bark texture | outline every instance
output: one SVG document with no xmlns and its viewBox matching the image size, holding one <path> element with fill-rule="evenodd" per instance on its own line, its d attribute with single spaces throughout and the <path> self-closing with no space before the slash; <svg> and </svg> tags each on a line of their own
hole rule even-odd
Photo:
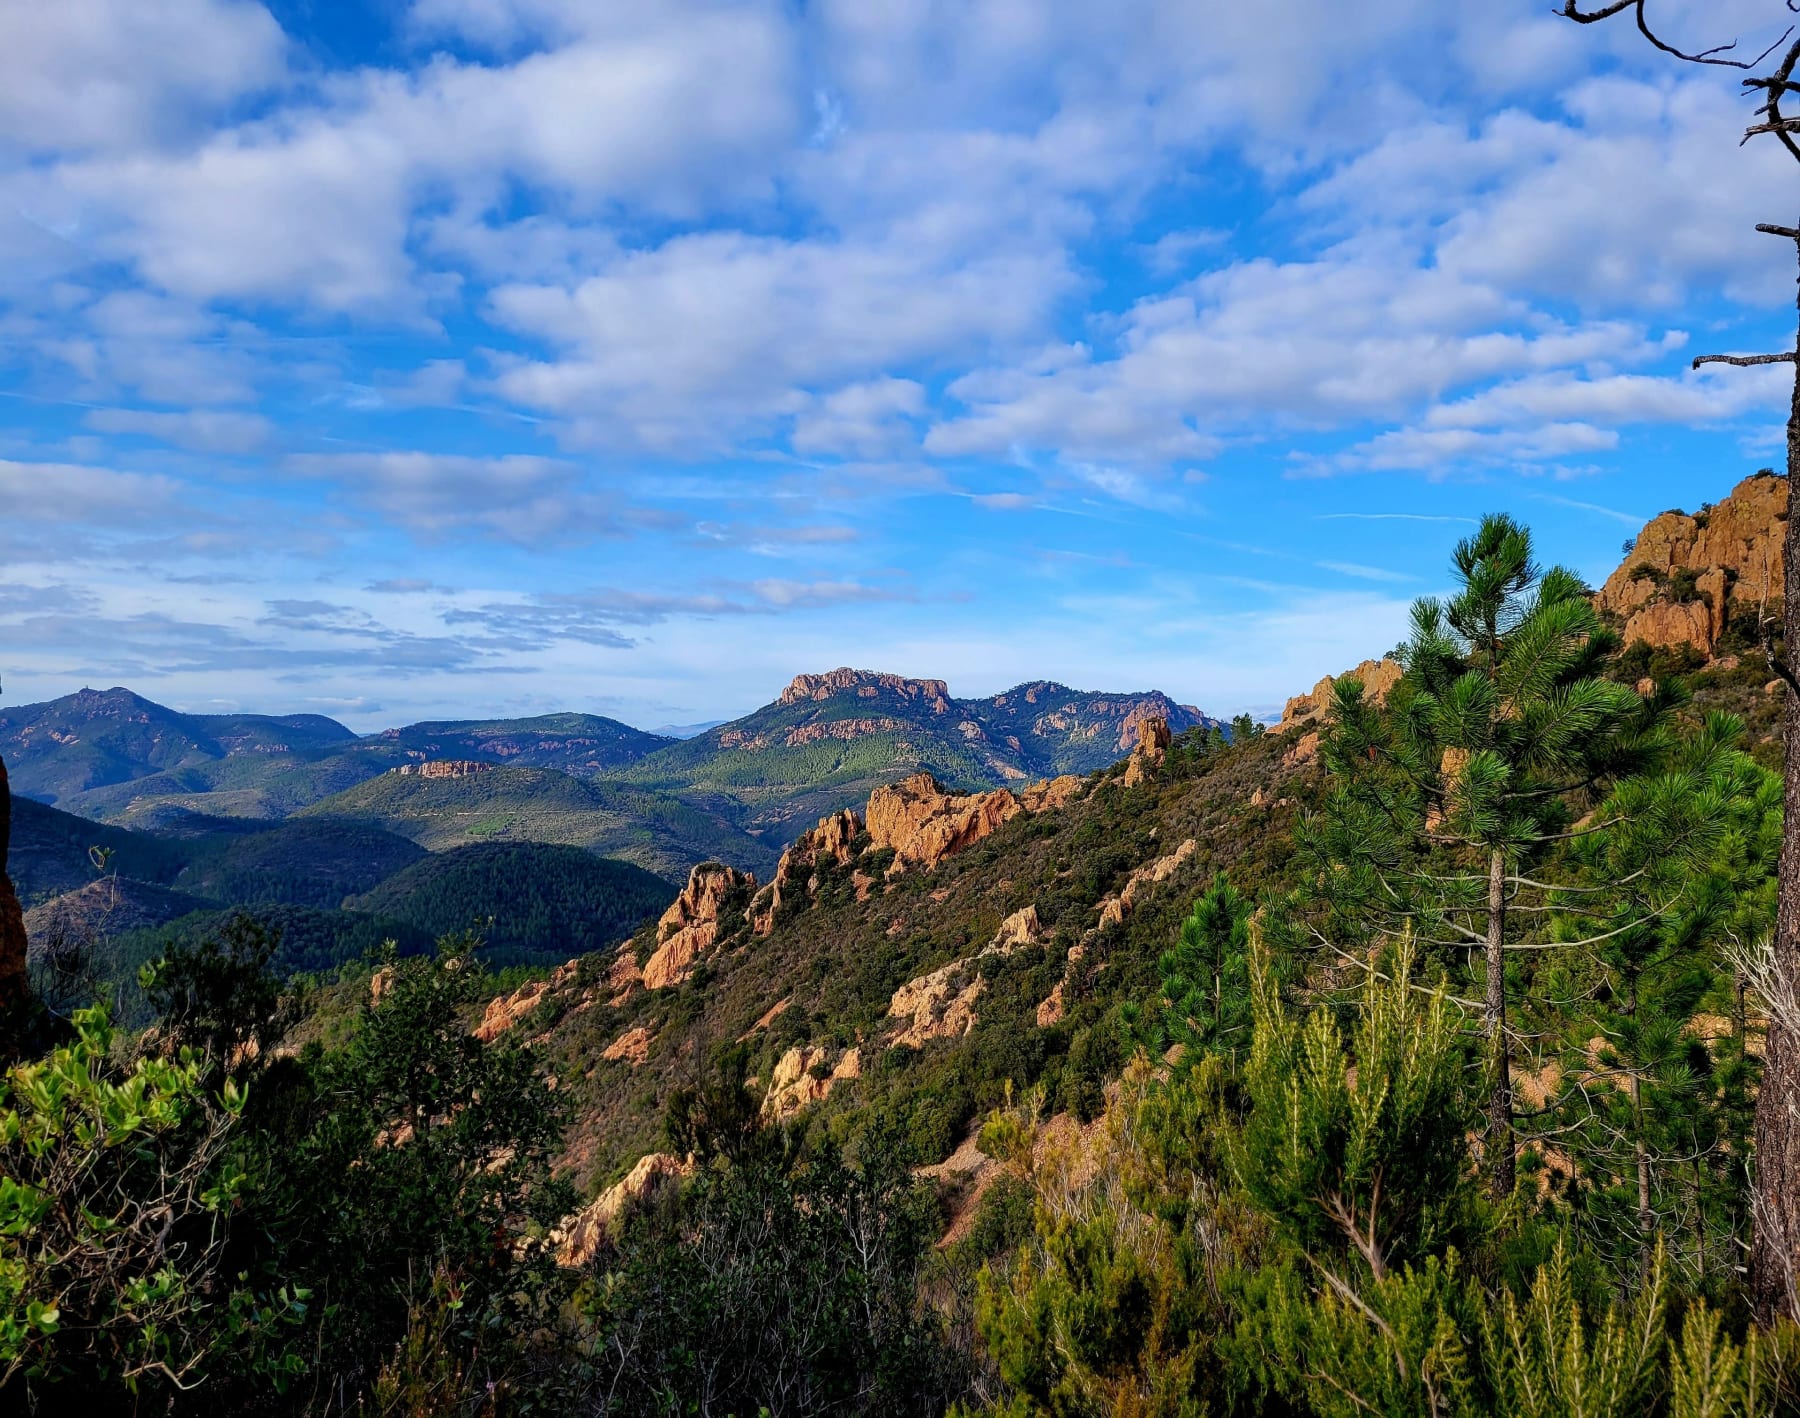
<svg viewBox="0 0 1800 1418">
<path fill-rule="evenodd" d="M 11 798 L 4 761 L 0 759 L 0 1028 L 15 1014 L 28 995 L 28 983 L 26 956 L 27 940 L 20 903 L 10 878 L 5 869 L 10 842 Z"/>
<path fill-rule="evenodd" d="M 1515 1185 L 1515 1164 L 1509 1043 L 1507 1033 L 1504 971 L 1505 853 L 1495 848 L 1490 857 L 1487 935 L 1485 945 L 1486 967 L 1486 1027 L 1492 1045 L 1494 1073 L 1486 1147 L 1490 1168 L 1490 1185 L 1497 1199 L 1509 1198 Z"/>
<path fill-rule="evenodd" d="M 1787 1009 L 1771 1007 L 1763 1077 L 1756 1105 L 1753 1235 L 1750 1274 L 1751 1302 L 1758 1319 L 1766 1324 L 1781 1316 L 1800 1317 L 1800 1116 L 1800 1044 Z M 1787 983 L 1789 1000 L 1800 981 L 1800 817 L 1800 695 L 1789 685 L 1784 714 L 1785 823 L 1779 870 L 1779 900 L 1774 946 L 1778 975 Z M 1800 380 L 1796 378 L 1787 431 L 1787 469 L 1790 482 L 1790 508 L 1784 538 L 1784 657 L 1791 665 L 1800 649 L 1800 517 L 1795 516 L 1791 490 L 1800 471 Z"/>
</svg>

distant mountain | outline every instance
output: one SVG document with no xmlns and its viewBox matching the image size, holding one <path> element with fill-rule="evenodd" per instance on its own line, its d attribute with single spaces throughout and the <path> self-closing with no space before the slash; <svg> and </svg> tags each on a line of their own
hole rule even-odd
<svg viewBox="0 0 1800 1418">
<path fill-rule="evenodd" d="M 346 904 L 349 908 L 404 922 L 434 937 L 479 925 L 496 959 L 524 959 L 560 963 L 573 955 L 612 946 L 664 911 L 677 894 L 673 884 L 628 862 L 601 858 L 579 848 L 538 843 L 486 842 L 429 855 Z"/>
<path fill-rule="evenodd" d="M 363 738 L 325 716 L 189 715 L 119 689 L 85 690 L 50 702 L 0 709 L 0 752 L 10 769 L 13 791 L 93 819 L 140 826 L 163 825 L 186 813 L 274 820 L 403 764 L 445 758 L 524 764 L 590 776 L 616 769 L 672 741 L 612 720 L 586 714 L 556 714 L 524 719 L 420 723 Z"/>
<path fill-rule="evenodd" d="M 476 721 L 423 722 L 403 728 L 386 730 L 373 737 L 379 744 L 397 747 L 424 759 L 478 760 L 552 769 L 578 776 L 592 776 L 629 763 L 669 744 L 678 735 L 647 732 L 608 718 L 581 713 L 558 713 L 523 719 Z"/>
<path fill-rule="evenodd" d="M 712 858 L 765 873 L 774 863 L 777 850 L 738 828 L 730 818 L 636 784 L 581 779 L 543 768 L 448 765 L 439 774 L 391 771 L 303 809 L 299 816 L 376 825 L 437 852 L 482 841 L 544 842 L 580 847 L 598 855 L 624 859 L 674 882 L 684 879 L 691 864 Z"/>
<path fill-rule="evenodd" d="M 821 675 L 798 675 L 775 703 L 646 757 L 619 774 L 619 778 L 717 805 L 774 842 L 786 842 L 824 814 L 865 800 L 872 788 L 925 768 L 946 785 L 965 788 L 1016 785 L 1065 773 L 1083 774 L 1113 763 L 1130 750 L 1140 720 L 1161 716 L 1175 733 L 1217 721 L 1158 692 L 1093 693 L 1039 680 L 987 699 L 952 699 L 944 682 L 843 668 Z"/>
<path fill-rule="evenodd" d="M 678 740 L 690 739 L 729 721 L 723 720 L 710 720 L 687 724 L 666 724 L 661 726 L 650 732 L 663 737 Z"/>
</svg>

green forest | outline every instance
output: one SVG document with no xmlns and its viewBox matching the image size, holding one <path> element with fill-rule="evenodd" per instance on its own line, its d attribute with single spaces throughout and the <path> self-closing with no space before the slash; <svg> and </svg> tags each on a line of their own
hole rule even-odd
<svg viewBox="0 0 1800 1418">
<path fill-rule="evenodd" d="M 471 847 L 420 861 L 358 903 L 441 938 L 429 954 L 378 948 L 338 973 L 297 977 L 282 955 L 297 920 L 224 915 L 167 942 L 137 973 L 145 1030 L 101 1006 L 20 1005 L 0 1101 L 0 1387 L 27 1411 L 100 1413 L 1241 1415 L 1714 1415 L 1800 1412 L 1800 1335 L 1792 1321 L 1793 1252 L 1779 1244 L 1754 1164 L 1769 1052 L 1794 1008 L 1774 959 L 1782 786 L 1733 703 L 1762 712 L 1758 662 L 1733 675 L 1643 676 L 1574 574 L 1538 566 L 1526 528 L 1495 516 L 1456 548 L 1453 595 L 1416 603 L 1399 683 L 1378 703 L 1350 676 L 1337 682 L 1308 796 L 1163 918 L 1156 949 L 1113 955 L 1054 1060 L 1006 1053 L 1000 1032 L 941 1127 L 919 1126 L 954 1078 L 889 1047 L 827 1127 L 767 1115 L 743 1040 L 701 1037 L 658 1104 L 660 1138 L 682 1175 L 624 1208 L 578 1261 L 566 1249 L 576 1194 L 563 1150 L 581 1094 L 563 1056 L 529 1041 L 537 1025 L 482 1042 L 470 1027 L 503 985 L 485 961 L 513 924 L 463 921 L 481 878 L 530 876 L 519 912 L 635 919 L 669 899 L 656 877 L 570 849 Z M 1169 748 L 1166 782 L 1243 782 L 1281 746 L 1246 726 L 1234 737 L 1197 729 Z M 963 1211 L 931 1174 L 969 1115 L 994 1174 Z M 961 873 L 1012 874 L 1057 827 L 1045 820 L 958 858 Z M 1102 832 L 1088 865 L 1042 902 L 1051 921 L 1089 911 L 1110 878 Z M 880 1027 L 846 980 L 844 1031 L 861 1039 Z M 810 912 L 856 908 L 846 883 L 827 871 Z M 1137 802 L 1099 773 L 1095 802 Z M 609 967 L 589 956 L 575 975 L 590 988 Z"/>
</svg>

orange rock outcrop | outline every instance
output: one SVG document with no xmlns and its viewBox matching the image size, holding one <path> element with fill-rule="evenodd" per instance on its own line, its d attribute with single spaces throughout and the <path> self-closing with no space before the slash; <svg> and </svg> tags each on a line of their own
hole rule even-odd
<svg viewBox="0 0 1800 1418">
<path fill-rule="evenodd" d="M 1080 797 L 1085 783 L 1079 776 L 1065 774 L 1053 779 L 1039 781 L 1023 789 L 1019 795 L 1021 805 L 1028 814 L 1058 809 Z"/>
<path fill-rule="evenodd" d="M 764 1115 L 775 1121 L 784 1121 L 808 1105 L 824 1100 L 839 1082 L 859 1078 L 861 1074 L 860 1049 L 853 1047 L 834 1058 L 832 1051 L 820 1046 L 797 1046 L 786 1051 L 772 1069 L 770 1084 L 760 1108 Z"/>
<path fill-rule="evenodd" d="M 1623 621 L 1622 636 L 1627 644 L 1640 639 L 1654 646 L 1689 644 L 1710 655 L 1734 612 L 1743 609 L 1761 609 L 1781 600 L 1783 592 L 1783 545 L 1788 507 L 1787 479 L 1761 472 L 1740 482 L 1724 500 L 1695 514 L 1667 511 L 1647 523 L 1631 549 L 1594 598 L 1598 609 Z M 1667 582 L 1679 571 L 1694 576 L 1693 599 L 1672 600 Z"/>
<path fill-rule="evenodd" d="M 1334 687 L 1338 680 L 1354 677 L 1362 683 L 1366 701 L 1381 705 L 1404 674 L 1399 662 L 1389 657 L 1378 660 L 1366 660 L 1350 671 L 1323 677 L 1311 692 L 1288 699 L 1276 731 L 1280 732 L 1304 725 L 1316 727 L 1322 722 L 1332 703 Z"/>
<path fill-rule="evenodd" d="M 893 848 L 895 855 L 890 874 L 911 865 L 927 869 L 987 836 L 1024 810 L 1016 796 L 1004 789 L 967 795 L 946 793 L 931 774 L 922 772 L 874 792 L 867 808 L 867 827 L 873 846 Z"/>
<path fill-rule="evenodd" d="M 937 713 L 949 712 L 951 707 L 946 682 L 938 679 L 917 680 L 891 674 L 841 667 L 825 674 L 798 674 L 778 698 L 781 705 L 790 705 L 807 701 L 823 701 L 846 692 L 862 698 L 876 698 L 884 691 L 905 699 L 923 701 Z"/>
<path fill-rule="evenodd" d="M 1156 766 L 1161 763 L 1172 740 L 1168 724 L 1165 718 L 1152 716 L 1140 719 L 1136 724 L 1137 734 L 1136 743 L 1131 753 L 1124 778 L 1124 786 L 1131 787 L 1149 777 Z"/>
<path fill-rule="evenodd" d="M 810 894 L 817 889 L 816 867 L 828 858 L 840 865 L 848 865 L 853 857 L 852 843 L 863 831 L 863 820 L 855 811 L 846 809 L 820 819 L 816 826 L 802 833 L 782 855 L 770 883 L 758 892 L 750 906 L 755 934 L 766 936 L 772 930 L 774 919 L 786 893 L 802 888 Z"/>
<path fill-rule="evenodd" d="M 400 776 L 416 776 L 429 779 L 466 777 L 490 771 L 495 765 L 487 762 L 475 760 L 432 760 L 424 762 L 402 765 L 391 771 Z"/>
<path fill-rule="evenodd" d="M 665 988 L 681 983 L 690 977 L 699 958 L 710 949 L 724 932 L 720 913 L 727 899 L 741 890 L 755 891 L 755 876 L 715 862 L 692 867 L 686 886 L 657 923 L 657 948 L 642 967 L 642 982 L 647 989 Z"/>
<path fill-rule="evenodd" d="M 986 985 L 980 975 L 970 975 L 969 962 L 958 960 L 902 985 L 891 998 L 888 1016 L 901 1026 L 889 1043 L 917 1049 L 932 1039 L 960 1037 L 968 1033 L 978 1020 L 974 1007 Z"/>
<path fill-rule="evenodd" d="M 1168 879 L 1196 853 L 1196 840 L 1191 838 L 1183 841 L 1174 852 L 1156 859 L 1133 871 L 1118 894 L 1106 898 L 1101 904 L 1099 923 L 1102 927 L 1120 923 L 1134 908 L 1137 902 L 1151 887 Z"/>
<path fill-rule="evenodd" d="M 589 1263 L 609 1238 L 630 1208 L 653 1200 L 694 1172 L 693 1164 L 665 1153 L 651 1153 L 640 1159 L 627 1175 L 574 1215 L 566 1219 L 559 1231 L 551 1233 L 559 1264 L 575 1268 Z"/>
</svg>

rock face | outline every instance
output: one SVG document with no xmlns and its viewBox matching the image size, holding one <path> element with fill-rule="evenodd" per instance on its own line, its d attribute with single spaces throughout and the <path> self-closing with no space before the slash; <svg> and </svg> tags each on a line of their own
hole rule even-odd
<svg viewBox="0 0 1800 1418">
<path fill-rule="evenodd" d="M 1137 739 L 1129 759 L 1124 779 L 1124 786 L 1131 787 L 1151 776 L 1155 767 L 1160 765 L 1172 740 L 1167 720 L 1159 717 L 1146 717 L 1137 722 Z"/>
<path fill-rule="evenodd" d="M 478 760 L 434 760 L 418 763 L 402 765 L 392 771 L 401 776 L 417 776 L 423 778 L 460 778 L 490 771 L 496 765 Z"/>
<path fill-rule="evenodd" d="M 10 840 L 11 797 L 4 761 L 0 759 L 0 1016 L 23 1004 L 28 994 L 27 957 L 28 941 L 20 903 L 10 878 L 5 871 Z"/>
<path fill-rule="evenodd" d="M 719 863 L 703 863 L 692 868 L 684 889 L 659 920 L 657 931 L 657 948 L 642 968 L 642 982 L 647 989 L 664 988 L 681 983 L 690 976 L 699 957 L 713 946 L 721 934 L 721 909 L 729 897 L 741 890 L 753 892 L 756 884 L 754 876 Z"/>
<path fill-rule="evenodd" d="M 625 1177 L 567 1220 L 552 1238 L 557 1243 L 556 1259 L 564 1266 L 579 1267 L 591 1261 L 630 1207 L 653 1201 L 693 1172 L 693 1164 L 664 1153 L 651 1153 L 640 1159 Z"/>
<path fill-rule="evenodd" d="M 840 694 L 850 694 L 865 698 L 875 698 L 884 689 L 903 698 L 921 701 L 936 713 L 948 713 L 951 709 L 946 681 L 935 679 L 916 680 L 890 674 L 841 667 L 825 673 L 797 675 L 780 697 L 778 703 L 785 706 L 807 701 L 823 701 Z"/>
<path fill-rule="evenodd" d="M 1019 795 L 1022 807 L 1029 813 L 1036 813 L 1060 808 L 1080 797 L 1084 785 L 1082 779 L 1072 774 L 1065 774 L 1053 779 L 1043 780 L 1026 787 Z"/>
<path fill-rule="evenodd" d="M 1280 732 L 1304 725 L 1319 727 L 1332 703 L 1334 686 L 1338 680 L 1354 677 L 1362 683 L 1366 700 L 1381 705 L 1402 677 L 1403 671 L 1398 661 L 1388 658 L 1378 660 L 1366 660 L 1351 670 L 1339 675 L 1329 675 L 1320 680 L 1310 693 L 1296 696 L 1288 700 L 1276 731 Z"/>
<path fill-rule="evenodd" d="M 766 936 L 772 931 L 775 915 L 786 894 L 802 887 L 809 895 L 817 889 L 816 867 L 827 859 L 846 866 L 853 858 L 853 843 L 863 830 L 863 819 L 852 810 L 847 809 L 822 818 L 815 827 L 805 832 L 783 853 L 771 882 L 757 893 L 751 905 L 753 927 L 757 935 Z"/>
<path fill-rule="evenodd" d="M 1004 919 L 995 936 L 983 953 L 1007 954 L 1016 949 L 1036 943 L 1040 939 L 1042 928 L 1035 904 L 1012 913 Z"/>
<path fill-rule="evenodd" d="M 817 1046 L 797 1046 L 786 1051 L 772 1069 L 770 1085 L 761 1105 L 762 1114 L 774 1121 L 784 1121 L 808 1105 L 825 1100 L 838 1082 L 861 1077 L 860 1049 L 853 1047 L 834 1058 L 830 1050 Z"/>
<path fill-rule="evenodd" d="M 1120 923 L 1133 909 L 1137 901 L 1150 887 L 1166 880 L 1193 856 L 1198 847 L 1194 838 L 1183 841 L 1174 852 L 1159 858 L 1133 871 L 1118 895 L 1108 897 L 1102 902 L 1099 923 L 1102 927 Z"/>
<path fill-rule="evenodd" d="M 947 794 L 930 773 L 917 773 L 892 786 L 876 789 L 868 805 L 867 828 L 874 847 L 890 847 L 896 852 L 890 874 L 915 866 L 927 869 L 987 836 L 1024 810 L 1017 797 L 1005 789 L 969 795 Z"/>
<path fill-rule="evenodd" d="M 650 1028 L 640 1025 L 628 1030 L 612 1042 L 602 1053 L 602 1059 L 609 1061 L 625 1061 L 635 1068 L 641 1066 L 647 1061 L 654 1034 Z"/>
<path fill-rule="evenodd" d="M 902 1025 L 889 1044 L 919 1049 L 932 1039 L 962 1037 L 973 1028 L 978 1019 L 974 1007 L 986 984 L 978 974 L 970 978 L 969 962 L 958 960 L 903 985 L 893 994 L 887 1015 Z"/>
<path fill-rule="evenodd" d="M 574 980 L 578 969 L 578 962 L 572 960 L 556 968 L 547 979 L 529 981 L 510 994 L 496 997 L 489 1001 L 482 1019 L 472 1032 L 484 1042 L 490 1042 L 525 1018 L 540 1003 L 557 990 Z M 381 999 L 372 980 L 373 1003 Z"/>
<path fill-rule="evenodd" d="M 1709 656 L 1734 613 L 1779 604 L 1783 593 L 1783 543 L 1788 507 L 1787 479 L 1769 473 L 1759 473 L 1740 482 L 1724 500 L 1693 515 L 1670 510 L 1646 524 L 1634 546 L 1594 598 L 1597 609 L 1623 622 L 1622 635 L 1627 645 L 1639 639 L 1658 647 L 1688 643 Z"/>
</svg>

